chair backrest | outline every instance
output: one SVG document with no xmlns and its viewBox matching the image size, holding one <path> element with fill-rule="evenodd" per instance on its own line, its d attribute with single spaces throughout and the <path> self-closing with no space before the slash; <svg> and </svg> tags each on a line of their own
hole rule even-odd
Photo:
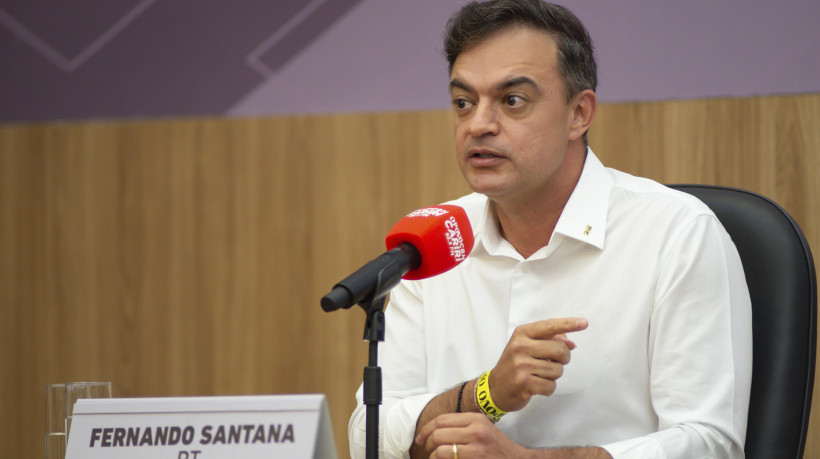
<svg viewBox="0 0 820 459">
<path fill-rule="evenodd" d="M 806 439 L 811 405 L 815 365 L 817 295 L 814 264 L 808 243 L 795 221 L 776 203 L 758 194 L 739 189 L 702 185 L 671 185 L 671 187 L 696 196 L 711 208 L 734 241 L 740 255 L 751 297 L 753 324 L 753 371 L 745 450 L 747 458 L 802 458 Z"/>
</svg>

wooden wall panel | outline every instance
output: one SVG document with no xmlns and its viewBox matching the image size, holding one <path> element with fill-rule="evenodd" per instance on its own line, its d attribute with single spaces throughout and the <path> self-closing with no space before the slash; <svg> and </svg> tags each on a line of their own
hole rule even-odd
<svg viewBox="0 0 820 459">
<path fill-rule="evenodd" d="M 10 457 L 35 457 L 42 452 L 43 383 L 73 380 L 112 380 L 116 397 L 320 392 L 328 394 L 337 444 L 345 458 L 347 420 L 366 359 L 366 344 L 361 341 L 364 314 L 359 310 L 323 313 L 317 301 L 334 283 L 383 250 L 382 239 L 393 223 L 410 210 L 456 197 L 467 192 L 453 159 L 451 117 L 446 111 L 273 118 L 22 124 L 0 125 L 0 392 L 0 439 Z M 591 135 L 592 146 L 607 165 L 664 182 L 718 183 L 751 189 L 771 196 L 796 217 L 817 253 L 820 249 L 820 131 L 820 95 L 603 105 Z M 807 457 L 820 457 L 820 427 L 815 409 Z"/>
<path fill-rule="evenodd" d="M 383 251 L 383 236 L 402 215 L 425 204 L 459 196 L 467 190 L 459 179 L 451 153 L 450 122 L 448 113 L 394 114 L 376 115 L 219 120 L 215 119 L 22 125 L 0 127 L 0 158 L 2 197 L 0 282 L 2 303 L 0 387 L 8 396 L 0 397 L 0 435 L 11 457 L 33 457 L 42 451 L 43 384 L 71 380 L 112 380 L 116 397 L 320 392 L 328 394 L 339 449 L 346 452 L 346 424 L 366 360 L 367 346 L 361 339 L 365 315 L 358 309 L 327 314 L 320 310 L 319 299 L 335 282 Z"/>
</svg>

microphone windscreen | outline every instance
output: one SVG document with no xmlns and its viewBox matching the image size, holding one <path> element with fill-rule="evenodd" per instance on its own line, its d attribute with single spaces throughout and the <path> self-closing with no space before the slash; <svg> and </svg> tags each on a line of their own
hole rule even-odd
<svg viewBox="0 0 820 459">
<path fill-rule="evenodd" d="M 467 215 L 463 208 L 453 205 L 440 205 L 416 210 L 403 218 L 391 229 L 386 238 L 386 245 L 388 251 L 405 242 L 414 246 L 420 252 L 421 262 L 418 268 L 411 270 L 404 275 L 403 279 L 416 280 L 431 277 L 447 271 L 466 259 L 474 246 L 474 235 Z"/>
</svg>

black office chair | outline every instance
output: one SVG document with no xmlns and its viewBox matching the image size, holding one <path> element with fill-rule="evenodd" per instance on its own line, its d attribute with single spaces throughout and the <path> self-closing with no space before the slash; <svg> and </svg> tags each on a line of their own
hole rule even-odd
<svg viewBox="0 0 820 459">
<path fill-rule="evenodd" d="M 745 449 L 746 459 L 767 458 L 802 458 L 807 436 L 815 367 L 817 295 L 815 269 L 809 246 L 801 230 L 789 214 L 774 202 L 758 194 L 734 188 L 703 185 L 669 185 L 674 188 L 696 196 L 711 208 L 732 238 L 740 255 L 751 297 L 753 329 L 753 372 Z"/>
</svg>

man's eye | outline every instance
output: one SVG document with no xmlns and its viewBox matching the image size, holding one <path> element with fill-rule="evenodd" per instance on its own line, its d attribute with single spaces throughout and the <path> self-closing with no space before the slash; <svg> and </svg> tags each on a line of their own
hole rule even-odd
<svg viewBox="0 0 820 459">
<path fill-rule="evenodd" d="M 509 95 L 505 97 L 505 104 L 510 107 L 515 107 L 519 106 L 523 104 L 524 100 L 522 97 L 515 95 Z"/>
<path fill-rule="evenodd" d="M 453 104 L 457 109 L 461 110 L 465 109 L 469 106 L 469 102 L 467 100 L 463 99 L 454 99 Z"/>
</svg>

